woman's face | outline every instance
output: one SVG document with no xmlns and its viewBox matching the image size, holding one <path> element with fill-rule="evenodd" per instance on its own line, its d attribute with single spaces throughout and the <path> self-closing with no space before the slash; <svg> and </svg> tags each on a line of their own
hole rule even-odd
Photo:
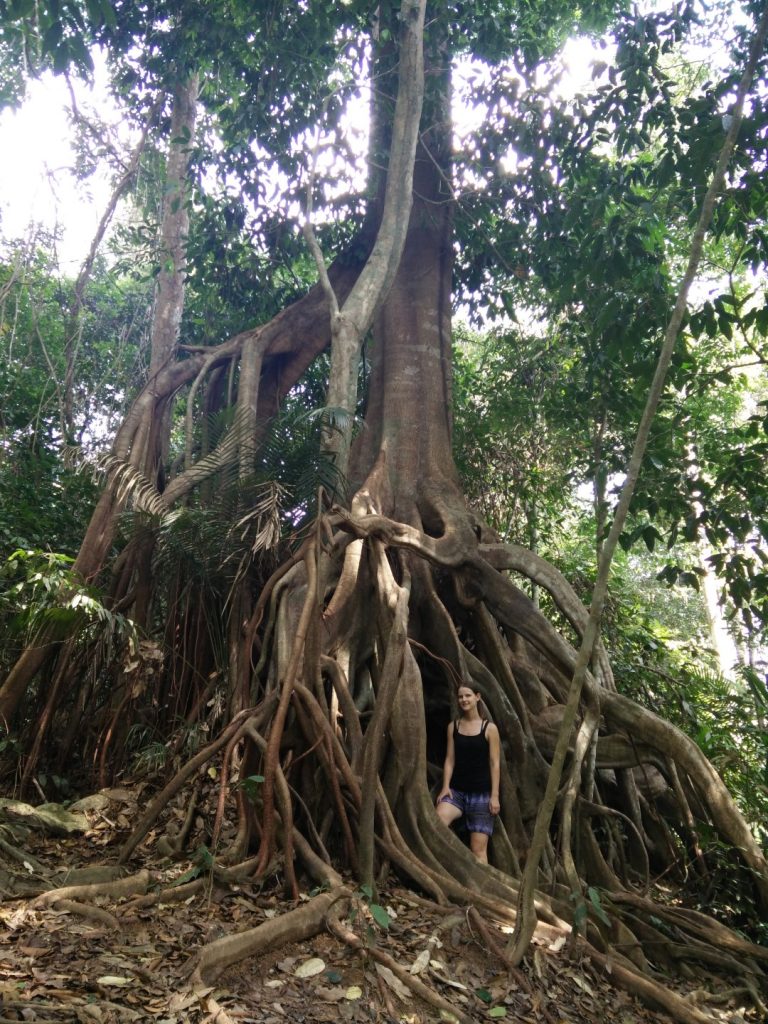
<svg viewBox="0 0 768 1024">
<path fill-rule="evenodd" d="M 472 711 L 477 705 L 480 699 L 480 695 L 467 686 L 460 686 L 457 691 L 457 697 L 460 710 L 464 713 Z"/>
</svg>

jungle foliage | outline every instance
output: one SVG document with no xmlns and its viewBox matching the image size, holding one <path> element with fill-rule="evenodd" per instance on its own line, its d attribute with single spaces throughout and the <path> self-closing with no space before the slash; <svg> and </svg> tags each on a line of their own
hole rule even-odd
<svg viewBox="0 0 768 1024">
<path fill-rule="evenodd" d="M 541 927 L 574 931 L 596 964 L 610 954 L 618 982 L 654 998 L 681 1021 L 703 1019 L 657 980 L 659 967 L 738 973 L 759 1011 L 764 981 L 768 780 L 764 649 L 768 622 L 765 359 L 768 328 L 764 4 L 683 4 L 649 12 L 619 4 L 439 3 L 383 4 L 229 0 L 165 4 L 0 1 L 0 99 L 20 103 L 26 78 L 49 71 L 87 80 L 97 45 L 109 63 L 112 92 L 137 140 L 132 153 L 111 151 L 97 127 L 78 119 L 78 174 L 106 158 L 115 171 L 114 225 L 73 282 L 57 271 L 48 238 L 26 246 L 6 241 L 0 264 L 0 541 L 6 552 L 0 579 L 5 774 L 28 789 L 41 769 L 105 787 L 125 772 L 153 773 L 159 790 L 119 857 L 129 860 L 173 799 L 196 803 L 204 770 L 219 782 L 207 842 L 226 866 L 219 879 L 280 877 L 295 896 L 301 871 L 330 890 L 307 908 L 308 925 L 341 933 L 332 906 L 345 871 L 374 896 L 377 875 L 392 869 L 438 902 L 472 902 L 487 915 L 513 918 L 605 544 L 715 161 L 728 138 L 737 88 L 750 90 L 626 523 L 537 880 Z M 502 808 L 486 869 L 435 818 L 431 800 L 458 679 L 473 681 L 503 737 Z M 560 50 L 574 34 L 594 40 L 593 80 L 570 92 Z M 198 971 L 207 978 L 248 951 L 247 941 L 204 947 Z M 709 623 L 717 603 L 739 653 L 736 666 L 719 664 Z M 680 897 L 680 907 L 653 899 L 658 877 Z M 471 129 L 451 121 L 452 108 L 470 110 Z"/>
</svg>

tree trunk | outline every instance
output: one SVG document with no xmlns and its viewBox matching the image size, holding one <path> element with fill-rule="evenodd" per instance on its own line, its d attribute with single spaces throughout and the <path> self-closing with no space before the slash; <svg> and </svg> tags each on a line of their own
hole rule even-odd
<svg viewBox="0 0 768 1024">
<path fill-rule="evenodd" d="M 439 65 L 434 54 L 428 75 L 430 128 L 421 134 L 414 169 L 414 198 L 402 258 L 392 287 L 375 320 L 372 365 L 364 429 L 358 437 L 351 463 L 353 480 L 372 501 L 376 511 L 416 526 L 425 516 L 428 532 L 441 531 L 447 503 L 455 512 L 465 509 L 451 452 L 451 318 L 453 202 L 450 186 L 450 79 L 445 64 Z"/>
<path fill-rule="evenodd" d="M 239 594 L 215 611 L 229 617 L 228 649 L 219 658 L 231 698 L 225 723 L 155 798 L 121 854 L 127 859 L 181 789 L 203 771 L 220 781 L 213 833 L 218 860 L 244 857 L 260 819 L 259 853 L 240 864 L 242 876 L 264 880 L 278 870 L 295 893 L 301 867 L 317 878 L 319 862 L 339 862 L 369 886 L 389 865 L 440 902 L 470 903 L 496 919 L 511 920 L 559 724 L 574 710 L 577 735 L 557 752 L 577 766 L 563 800 L 554 799 L 555 828 L 544 829 L 541 871 L 533 867 L 538 935 L 550 940 L 580 927 L 587 956 L 616 946 L 617 963 L 661 962 L 675 934 L 675 951 L 695 962 L 703 941 L 713 946 L 716 930 L 670 901 L 662 914 L 630 890 L 646 886 L 652 869 L 672 886 L 689 867 L 684 830 L 697 815 L 743 854 L 757 895 L 768 896 L 768 867 L 721 781 L 698 749 L 678 731 L 617 694 L 606 652 L 582 662 L 585 696 L 570 710 L 565 705 L 578 651 L 506 574 L 510 569 L 547 591 L 577 637 L 595 626 L 562 576 L 538 556 L 501 545 L 466 507 L 451 454 L 451 288 L 454 197 L 451 190 L 449 65 L 436 21 L 430 27 L 425 103 L 413 173 L 413 198 L 394 279 L 379 275 L 379 297 L 356 291 L 360 262 L 331 268 L 325 285 L 268 324 L 211 351 L 160 365 L 123 426 L 115 451 L 148 450 L 139 433 L 175 391 L 247 350 L 244 372 L 249 417 L 270 415 L 311 359 L 333 337 L 345 350 L 331 356 L 344 409 L 351 413 L 359 336 L 330 329 L 327 305 L 363 310 L 357 327 L 373 314 L 373 363 L 364 422 L 350 452 L 351 506 L 322 511 L 269 579 L 263 567 L 253 566 Z M 439 772 L 458 682 L 472 682 L 502 737 L 501 806 L 488 866 L 479 864 L 459 837 L 438 820 L 428 788 Z M 163 496 L 168 506 L 226 465 L 244 465 L 243 449 L 230 441 L 170 482 Z M 388 151 L 395 62 L 381 62 L 373 146 Z M 597 913 L 592 901 L 571 901 L 568 883 L 603 887 L 610 894 Z M 222 819 L 227 813 L 239 819 L 228 849 L 218 847 Z M 753 947 L 729 933 L 729 941 L 743 943 L 745 978 L 754 983 Z M 384 222 L 386 180 L 381 180 L 371 221 Z M 242 793 L 260 777 L 263 784 L 250 808 Z M 102 531 L 106 537 L 115 499 L 105 498 Z M 176 643 L 177 630 L 166 627 L 166 643 Z M 198 597 L 188 589 L 187 615 Z M 657 995 L 660 983 L 643 980 Z"/>
<path fill-rule="evenodd" d="M 343 418 L 336 428 L 325 430 L 324 448 L 335 456 L 337 468 L 346 475 L 354 414 L 356 409 L 358 368 L 362 343 L 377 310 L 386 299 L 393 281 L 398 273 L 409 221 L 415 172 L 414 163 L 425 86 L 423 43 L 426 0 L 404 0 L 397 18 L 400 24 L 397 78 L 397 98 L 389 129 L 389 155 L 381 205 L 381 216 L 372 250 L 347 299 L 341 305 L 329 294 L 331 309 L 331 364 L 326 405 L 333 410 L 341 410 Z"/>
</svg>

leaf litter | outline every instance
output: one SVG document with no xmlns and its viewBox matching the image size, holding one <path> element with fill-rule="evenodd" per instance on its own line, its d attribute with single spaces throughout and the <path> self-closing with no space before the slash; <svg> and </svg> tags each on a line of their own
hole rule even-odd
<svg viewBox="0 0 768 1024">
<path fill-rule="evenodd" d="M 125 832 L 140 813 L 141 793 L 127 788 L 101 793 L 82 809 L 91 824 L 87 833 L 54 839 L 31 831 L 23 837 L 24 848 L 41 873 L 34 893 L 28 887 L 33 880 L 23 863 L 18 865 L 28 886 L 21 893 L 5 892 L 0 911 L 0 1018 L 4 1021 L 46 1021 L 52 1024 L 216 1024 L 308 1024 L 374 1022 L 390 1024 L 427 1024 L 459 1018 L 423 1005 L 390 969 L 322 934 L 241 962 L 219 978 L 215 986 L 191 986 L 189 964 L 197 949 L 216 938 L 252 927 L 295 906 L 257 885 L 223 889 L 210 884 L 184 901 L 129 908 L 130 899 L 117 904 L 100 900 L 120 920 L 119 932 L 53 907 L 33 906 L 34 895 L 42 889 L 115 861 Z M 509 972 L 463 925 L 464 915 L 435 906 L 394 884 L 381 894 L 380 929 L 367 928 L 361 915 L 350 925 L 456 1006 L 457 1012 L 476 1020 L 514 1021 L 523 1024 L 646 1024 L 666 1019 L 610 985 L 608 977 L 556 950 L 536 947 L 518 972 Z M 163 836 L 156 834 L 142 849 L 155 886 L 168 890 L 189 864 L 172 865 L 153 848 Z M 5 864 L 0 860 L 0 885 L 4 890 Z M 729 1020 L 733 1011 L 712 1018 Z"/>
</svg>

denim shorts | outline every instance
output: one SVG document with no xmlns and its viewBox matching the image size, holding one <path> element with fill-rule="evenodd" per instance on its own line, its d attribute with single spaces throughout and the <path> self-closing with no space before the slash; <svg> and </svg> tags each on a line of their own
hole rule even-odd
<svg viewBox="0 0 768 1024">
<path fill-rule="evenodd" d="M 460 809 L 465 818 L 466 826 L 469 832 L 476 832 L 491 836 L 494 829 L 494 817 L 489 810 L 490 793 L 465 793 L 451 788 L 449 795 L 444 796 L 440 802 L 447 802 Z"/>
</svg>

